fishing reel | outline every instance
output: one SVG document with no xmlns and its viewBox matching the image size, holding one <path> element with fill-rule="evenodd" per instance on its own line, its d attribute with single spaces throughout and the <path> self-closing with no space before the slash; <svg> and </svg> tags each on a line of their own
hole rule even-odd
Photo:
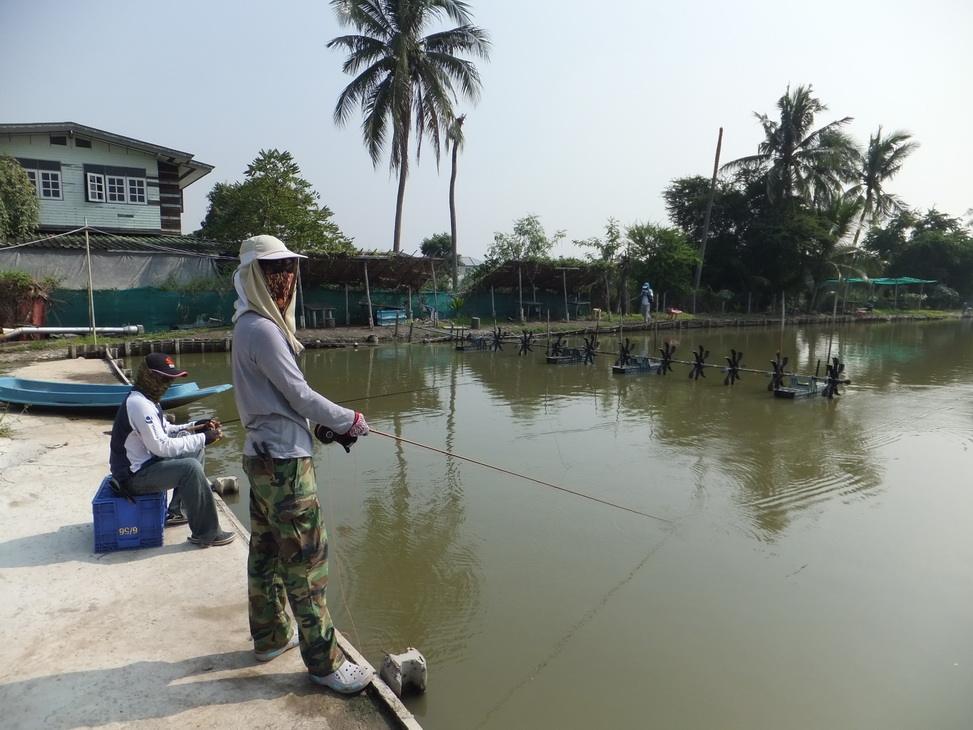
<svg viewBox="0 0 973 730">
<path fill-rule="evenodd" d="M 345 449 L 346 453 L 350 453 L 351 446 L 357 442 L 357 437 L 350 436 L 347 434 L 338 434 L 331 428 L 320 424 L 315 426 L 314 433 L 318 440 L 325 444 L 337 443 Z"/>
<path fill-rule="evenodd" d="M 595 356 L 597 353 L 599 345 L 596 335 L 593 335 L 589 338 L 583 338 L 584 342 L 583 353 L 583 362 L 586 364 L 594 364 Z"/>
<path fill-rule="evenodd" d="M 697 380 L 701 377 L 705 377 L 706 358 L 710 355 L 710 350 L 705 350 L 701 344 L 697 351 L 690 352 L 694 359 L 688 378 L 693 380 Z"/>
<path fill-rule="evenodd" d="M 726 374 L 724 381 L 724 385 L 728 385 L 732 386 L 741 377 L 739 372 L 743 356 L 743 352 L 738 352 L 734 349 L 731 349 L 731 357 L 724 357 L 727 363 Z"/>
<path fill-rule="evenodd" d="M 848 383 L 850 381 L 841 377 L 845 369 L 845 364 L 841 362 L 839 358 L 836 356 L 832 358 L 832 364 L 826 366 L 826 370 L 827 376 L 825 380 L 825 386 L 822 392 L 822 396 L 832 399 L 836 395 L 840 396 L 839 385 Z"/>
<path fill-rule="evenodd" d="M 787 356 L 781 357 L 781 353 L 777 351 L 775 359 L 770 361 L 772 369 L 771 378 L 767 388 L 768 391 L 775 391 L 780 389 L 783 385 L 783 380 L 786 374 L 786 366 L 789 360 Z"/>
<path fill-rule="evenodd" d="M 520 337 L 520 342 L 518 356 L 525 356 L 530 352 L 532 352 L 532 344 L 535 338 L 533 333 L 525 329 Z"/>
<path fill-rule="evenodd" d="M 615 363 L 615 366 L 624 367 L 632 363 L 632 357 L 631 353 L 633 348 L 633 344 L 628 337 L 624 342 L 625 343 L 619 342 L 619 356 Z"/>
<path fill-rule="evenodd" d="M 660 363 L 656 372 L 659 375 L 664 375 L 668 372 L 672 372 L 672 362 L 674 354 L 677 349 L 675 345 L 668 342 L 664 342 L 663 347 L 658 349 L 661 355 L 660 359 Z"/>
</svg>

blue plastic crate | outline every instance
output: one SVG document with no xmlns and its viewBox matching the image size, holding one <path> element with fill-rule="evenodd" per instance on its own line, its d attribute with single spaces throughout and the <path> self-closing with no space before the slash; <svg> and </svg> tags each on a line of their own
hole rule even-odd
<svg viewBox="0 0 973 730">
<path fill-rule="evenodd" d="M 106 476 L 102 481 L 92 502 L 92 507 L 94 526 L 94 552 L 101 552 L 159 546 L 163 544 L 163 532 L 167 506 L 166 492 L 137 496 L 134 504 L 124 498 L 115 496 L 109 481 L 110 477 Z"/>
</svg>

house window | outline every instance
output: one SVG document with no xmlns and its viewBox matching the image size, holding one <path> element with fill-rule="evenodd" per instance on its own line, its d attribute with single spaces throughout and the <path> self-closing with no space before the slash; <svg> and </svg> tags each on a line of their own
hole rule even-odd
<svg viewBox="0 0 973 730">
<path fill-rule="evenodd" d="M 128 186 L 128 203 L 146 204 L 146 183 L 144 179 L 138 178 L 127 178 Z"/>
<path fill-rule="evenodd" d="M 126 203 L 126 179 L 123 177 L 109 175 L 105 177 L 107 192 L 107 202 L 122 203 Z"/>
<path fill-rule="evenodd" d="M 38 188 L 37 179 L 37 171 L 30 169 L 25 170 L 28 177 L 36 192 Z"/>
<path fill-rule="evenodd" d="M 94 165 L 85 165 L 84 170 L 86 185 L 86 201 L 96 203 L 127 204 L 147 205 L 147 186 L 144 169 Z"/>
<path fill-rule="evenodd" d="M 62 199 L 61 188 L 61 181 L 60 172 L 42 170 L 39 171 L 40 183 L 39 193 L 41 198 L 46 199 Z"/>
<path fill-rule="evenodd" d="M 75 138 L 75 146 L 79 148 L 91 148 L 91 141 L 87 139 L 81 138 Z"/>
<path fill-rule="evenodd" d="M 105 189 L 104 176 L 93 173 L 86 173 L 88 200 L 92 202 L 105 202 Z"/>
<path fill-rule="evenodd" d="M 67 146 L 67 137 L 62 135 L 56 136 L 51 135 L 49 139 L 50 139 L 50 144 L 54 145 Z"/>
</svg>

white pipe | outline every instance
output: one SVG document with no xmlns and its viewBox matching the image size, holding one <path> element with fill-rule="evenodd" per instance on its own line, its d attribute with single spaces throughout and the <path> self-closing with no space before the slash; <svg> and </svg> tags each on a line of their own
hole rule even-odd
<svg viewBox="0 0 973 730">
<path fill-rule="evenodd" d="M 0 340 L 7 340 L 24 334 L 76 334 L 83 335 L 92 333 L 92 327 L 50 327 L 24 326 L 12 329 L 0 329 Z M 140 324 L 120 327 L 95 327 L 97 333 L 105 335 L 139 335 L 144 334 L 144 327 Z"/>
</svg>

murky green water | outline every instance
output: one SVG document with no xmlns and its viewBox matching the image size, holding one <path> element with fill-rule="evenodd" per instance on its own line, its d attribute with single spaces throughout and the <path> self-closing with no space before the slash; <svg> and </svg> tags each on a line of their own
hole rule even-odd
<svg viewBox="0 0 973 730">
<path fill-rule="evenodd" d="M 594 367 L 544 365 L 542 352 L 519 359 L 512 344 L 501 353 L 457 353 L 447 345 L 308 352 L 304 366 L 313 385 L 335 400 L 426 388 L 421 391 L 359 403 L 373 427 L 521 472 L 673 521 L 654 521 L 374 435 L 346 454 L 339 447 L 320 447 L 315 459 L 333 552 L 329 601 L 337 624 L 375 664 L 385 651 L 418 646 L 429 660 L 430 691 L 408 703 L 426 728 L 968 728 L 973 726 L 973 490 L 973 331 L 968 323 L 850 326 L 839 330 L 834 346 L 854 383 L 838 402 L 771 399 L 763 376 L 749 375 L 730 389 L 716 370 L 695 384 L 680 364 L 670 376 L 612 376 L 607 356 Z M 744 350 L 744 366 L 764 368 L 779 344 L 780 332 L 750 329 L 682 333 L 677 358 L 702 343 L 719 362 L 731 347 Z M 785 332 L 782 349 L 810 372 L 829 347 L 826 328 Z M 229 381 L 228 355 L 183 356 L 182 362 L 201 385 Z M 240 429 L 210 450 L 212 472 L 239 473 Z M 192 415 L 236 416 L 231 397 L 190 406 Z M 234 508 L 246 522 L 246 491 Z"/>
</svg>

